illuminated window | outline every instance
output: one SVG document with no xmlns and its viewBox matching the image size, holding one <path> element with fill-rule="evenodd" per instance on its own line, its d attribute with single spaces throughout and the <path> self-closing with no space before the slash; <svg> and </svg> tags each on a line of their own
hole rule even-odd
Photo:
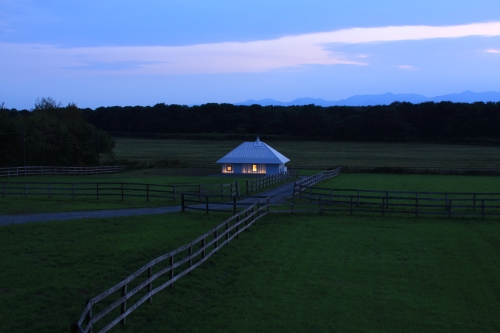
<svg viewBox="0 0 500 333">
<path fill-rule="evenodd" d="M 257 164 L 252 164 L 252 172 L 257 172 Z"/>
<path fill-rule="evenodd" d="M 232 172 L 232 165 L 227 165 L 226 168 L 227 173 L 228 172 Z"/>
</svg>

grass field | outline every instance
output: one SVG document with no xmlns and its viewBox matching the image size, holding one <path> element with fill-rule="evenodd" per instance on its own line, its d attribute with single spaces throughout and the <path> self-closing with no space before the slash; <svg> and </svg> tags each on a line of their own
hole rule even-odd
<svg viewBox="0 0 500 333">
<path fill-rule="evenodd" d="M 93 183 L 100 182 L 122 182 L 152 184 L 165 184 L 169 185 L 178 184 L 222 184 L 238 182 L 240 186 L 240 194 L 246 194 L 246 177 L 226 177 L 217 173 L 217 170 L 207 169 L 167 168 L 169 169 L 143 169 L 113 174 L 78 176 L 32 176 L 0 179 L 4 181 L 37 182 L 49 182 L 53 183 L 60 182 L 89 182 Z M 98 200 L 94 198 L 80 198 L 61 197 L 33 196 L 26 198 L 22 196 L 7 196 L 0 199 L 0 214 L 24 214 L 63 211 L 80 211 L 104 209 L 114 209 L 138 207 L 154 207 L 172 205 L 180 205 L 180 200 L 152 198 L 147 202 L 145 198 L 135 197 L 127 197 L 122 201 L 120 197 L 102 197 Z"/>
<path fill-rule="evenodd" d="M 303 215 L 276 214 L 266 217 L 199 268 L 154 298 L 153 305 L 143 305 L 127 319 L 127 324 L 113 332 L 156 332 L 168 330 L 178 332 L 496 332 L 500 330 L 500 222 L 496 220 L 442 219 L 385 216 Z M 70 324 L 78 320 L 86 301 L 112 286 L 152 259 L 190 241 L 224 220 L 226 214 L 189 213 L 109 219 L 90 219 L 6 226 L 0 228 L 0 332 L 68 332 Z M 342 174 L 338 177 L 319 183 L 318 187 L 391 190 L 460 192 L 499 192 L 500 177 L 484 176 Z M 232 183 L 236 178 L 207 177 L 216 170 L 198 169 L 144 169 L 113 175 L 82 176 L 72 181 L 96 182 L 103 181 L 154 183 Z M 0 198 L 0 212 L 29 212 L 119 208 L 149 205 L 145 201 L 129 200 L 116 202 L 10 198 Z M 479 146 L 484 163 L 498 166 L 499 153 Z M 71 177 L 44 176 L 11 179 L 21 181 L 70 181 Z M 273 147 L 292 159 L 285 146 L 268 142 Z M 441 146 L 446 147 L 463 147 L 462 158 L 467 155 L 466 146 Z M 363 151 L 362 144 L 352 144 L 359 147 L 358 155 Z M 440 155 L 436 147 L 430 156 Z M 385 157 L 396 164 L 398 158 Z M 425 162 L 427 154 L 422 153 L 420 157 Z M 399 153 L 403 157 L 405 149 L 401 147 Z"/>
<path fill-rule="evenodd" d="M 247 232 L 189 275 L 177 282 L 174 288 L 155 296 L 152 306 L 143 305 L 127 319 L 127 325 L 112 331 L 135 332 L 158 332 L 166 330 L 177 332 L 497 332 L 500 328 L 500 223 L 462 220 L 334 216 L 330 215 L 272 215 L 261 220 Z M 189 213 L 126 219 L 86 220 L 12 226 L 0 228 L 0 265 L 3 269 L 0 279 L 0 331 L 13 333 L 29 331 L 52 332 L 66 332 L 83 310 L 85 301 L 110 287 L 151 259 L 188 241 L 224 219 L 224 215 Z"/>
<path fill-rule="evenodd" d="M 413 174 L 403 175 L 399 174 L 395 175 L 389 174 L 354 174 L 342 173 L 336 177 L 328 179 L 317 184 L 313 187 L 344 189 L 375 190 L 383 190 L 431 192 L 500 192 L 500 176 L 475 176 L 453 175 L 419 175 Z"/>
<path fill-rule="evenodd" d="M 102 292 L 118 282 L 149 261 L 194 239 L 222 221 L 226 215 L 222 214 L 213 214 L 177 213 L 172 214 L 122 218 L 102 219 L 90 219 L 4 226 L 0 228 L 0 310 L 0 332 L 68 332 L 71 323 L 78 319 L 85 306 L 85 301 Z"/>
<path fill-rule="evenodd" d="M 308 141 L 268 141 L 264 136 L 262 140 L 290 159 L 289 166 L 336 166 L 340 165 L 357 166 L 377 166 L 467 168 L 500 168 L 500 147 L 434 144 L 372 143 L 326 142 Z M 242 141 L 207 141 L 185 140 L 160 140 L 121 138 L 115 137 L 116 144 L 115 151 L 117 159 L 124 159 L 144 161 L 156 161 L 162 159 L 177 159 L 183 162 L 198 164 L 214 165 L 217 160 L 239 145 Z"/>
</svg>

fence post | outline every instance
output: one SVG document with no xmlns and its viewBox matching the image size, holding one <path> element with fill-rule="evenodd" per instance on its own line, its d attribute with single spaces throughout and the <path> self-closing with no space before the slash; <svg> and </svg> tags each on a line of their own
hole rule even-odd
<svg viewBox="0 0 500 333">
<path fill-rule="evenodd" d="M 206 237 L 202 238 L 201 242 L 202 252 L 202 259 L 205 258 L 205 238 Z"/>
<path fill-rule="evenodd" d="M 189 268 L 193 267 L 192 266 L 192 256 L 193 252 L 192 247 L 191 245 L 189 248 Z"/>
<path fill-rule="evenodd" d="M 174 277 L 174 267 L 173 269 L 174 261 L 174 255 L 171 255 L 169 259 L 169 262 L 171 267 L 169 275 L 171 281 Z M 174 284 L 173 281 L 170 285 L 170 288 L 173 288 Z"/>
<path fill-rule="evenodd" d="M 218 251 L 216 249 L 217 249 L 218 245 L 218 241 L 217 239 L 214 243 L 214 250 L 216 250 L 216 251 L 214 252 L 217 253 Z M 213 236 L 215 240 L 218 236 L 218 230 L 217 228 L 214 232 Z"/>
<path fill-rule="evenodd" d="M 269 214 L 270 210 L 270 197 L 267 197 L 267 211 Z"/>
<path fill-rule="evenodd" d="M 418 217 L 418 194 L 417 192 L 415 199 L 415 217 Z"/>
<path fill-rule="evenodd" d="M 184 195 L 186 194 L 182 193 L 181 196 L 181 208 L 182 212 L 185 212 L 185 200 Z"/>
<path fill-rule="evenodd" d="M 123 297 L 127 295 L 127 284 L 125 284 L 121 289 L 121 296 Z M 126 311 L 126 298 L 121 304 L 121 314 L 124 314 Z M 125 317 L 121 320 L 121 324 L 124 325 L 126 322 L 126 317 Z"/>
<path fill-rule="evenodd" d="M 208 215 L 209 211 L 209 200 L 207 195 L 206 197 L 206 212 Z"/>
<path fill-rule="evenodd" d="M 87 326 L 88 326 L 92 318 L 92 305 L 87 313 L 86 318 L 86 322 Z M 90 333 L 92 333 L 92 326 L 89 327 L 91 328 L 87 331 Z M 86 307 L 90 302 L 90 300 L 87 300 L 86 303 Z"/>
<path fill-rule="evenodd" d="M 485 215 L 484 212 L 484 199 L 482 199 L 482 206 L 481 204 L 482 212 L 482 218 L 483 220 Z"/>
<path fill-rule="evenodd" d="M 236 238 L 240 237 L 239 236 L 239 224 L 238 224 L 240 221 L 240 215 L 237 215 L 236 219 L 236 223 L 237 223 L 235 232 L 236 234 Z M 247 212 L 245 212 L 245 217 L 247 216 Z"/>
<path fill-rule="evenodd" d="M 152 274 L 152 266 L 148 268 L 148 279 L 151 278 Z M 153 288 L 152 287 L 152 280 L 148 285 L 148 293 L 151 293 Z M 152 304 L 152 294 L 149 298 L 149 304 Z"/>
</svg>

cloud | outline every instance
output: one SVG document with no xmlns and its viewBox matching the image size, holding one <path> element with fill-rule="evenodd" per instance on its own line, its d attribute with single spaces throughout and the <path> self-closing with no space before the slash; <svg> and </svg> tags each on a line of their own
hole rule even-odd
<svg viewBox="0 0 500 333">
<path fill-rule="evenodd" d="M 489 49 L 484 52 L 490 53 L 499 54 L 500 54 L 500 50 L 493 49 Z"/>
<path fill-rule="evenodd" d="M 351 44 L 431 39 L 436 38 L 457 38 L 471 36 L 500 36 L 500 22 L 491 22 L 452 26 L 395 26 L 371 28 L 356 28 L 317 33 L 289 36 L 271 40 L 262 40 L 247 42 L 232 42 L 178 46 L 116 46 L 94 47 L 75 47 L 65 48 L 52 45 L 20 44 L 0 44 L 2 51 L 0 69 L 3 73 L 33 75 L 73 75 L 78 71 L 80 75 L 113 74 L 168 75 L 185 74 L 253 72 L 262 72 L 285 68 L 299 68 L 310 65 L 368 65 L 358 55 L 351 56 L 330 50 L 337 44 Z M 411 68 L 399 67 L 406 70 Z"/>
<path fill-rule="evenodd" d="M 399 65 L 398 68 L 405 70 L 409 70 L 411 71 L 419 69 L 415 67 L 410 65 Z"/>
</svg>

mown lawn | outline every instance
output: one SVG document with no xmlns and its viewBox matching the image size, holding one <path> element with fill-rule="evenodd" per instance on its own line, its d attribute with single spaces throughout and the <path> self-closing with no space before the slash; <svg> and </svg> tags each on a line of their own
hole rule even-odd
<svg viewBox="0 0 500 333">
<path fill-rule="evenodd" d="M 155 299 L 153 306 L 141 307 L 119 331 L 130 332 L 154 332 L 166 329 L 176 332 L 498 332 L 500 328 L 500 223 L 493 222 L 429 219 L 399 219 L 372 217 L 351 217 L 327 215 L 272 215 L 261 222 L 204 265 L 180 282 L 171 290 Z"/>
<path fill-rule="evenodd" d="M 454 219 L 412 218 L 274 214 L 264 218 L 193 272 L 176 283 L 174 287 L 155 296 L 152 305 L 143 305 L 128 318 L 126 326 L 112 331 L 142 332 L 264 332 L 499 332 L 500 325 L 500 223 L 496 221 Z M 0 278 L 0 332 L 44 331 L 66 332 L 84 309 L 84 301 L 109 288 L 148 261 L 193 239 L 224 219 L 224 215 L 190 213 L 122 219 L 88 220 L 19 225 L 0 228 L 0 265 L 3 269 Z"/>
<path fill-rule="evenodd" d="M 101 219 L 88 219 L 14 225 L 0 227 L 0 323 L 0 332 L 69 332 L 70 325 L 78 319 L 85 306 L 85 301 L 106 290 L 128 276 L 149 261 L 194 239 L 220 223 L 229 215 L 226 214 L 177 213 L 171 214 L 136 217 Z"/>
<path fill-rule="evenodd" d="M 325 180 L 315 185 L 315 187 L 327 188 L 344 189 L 375 190 L 384 190 L 434 192 L 491 192 L 500 193 L 500 176 L 487 176 L 445 175 L 395 174 L 375 174 L 341 173 L 336 177 Z"/>
<path fill-rule="evenodd" d="M 345 142 L 297 141 L 273 141 L 261 136 L 262 140 L 287 157 L 291 160 L 287 165 L 291 167 L 298 166 L 364 166 L 427 167 L 462 168 L 500 168 L 500 147 L 484 146 L 408 143 L 379 143 Z M 116 145 L 114 151 L 117 158 L 142 161 L 157 161 L 163 159 L 174 159 L 192 164 L 198 164 L 215 166 L 215 162 L 243 142 L 239 141 L 214 141 L 192 140 L 163 140 L 128 138 L 115 137 Z"/>
</svg>

